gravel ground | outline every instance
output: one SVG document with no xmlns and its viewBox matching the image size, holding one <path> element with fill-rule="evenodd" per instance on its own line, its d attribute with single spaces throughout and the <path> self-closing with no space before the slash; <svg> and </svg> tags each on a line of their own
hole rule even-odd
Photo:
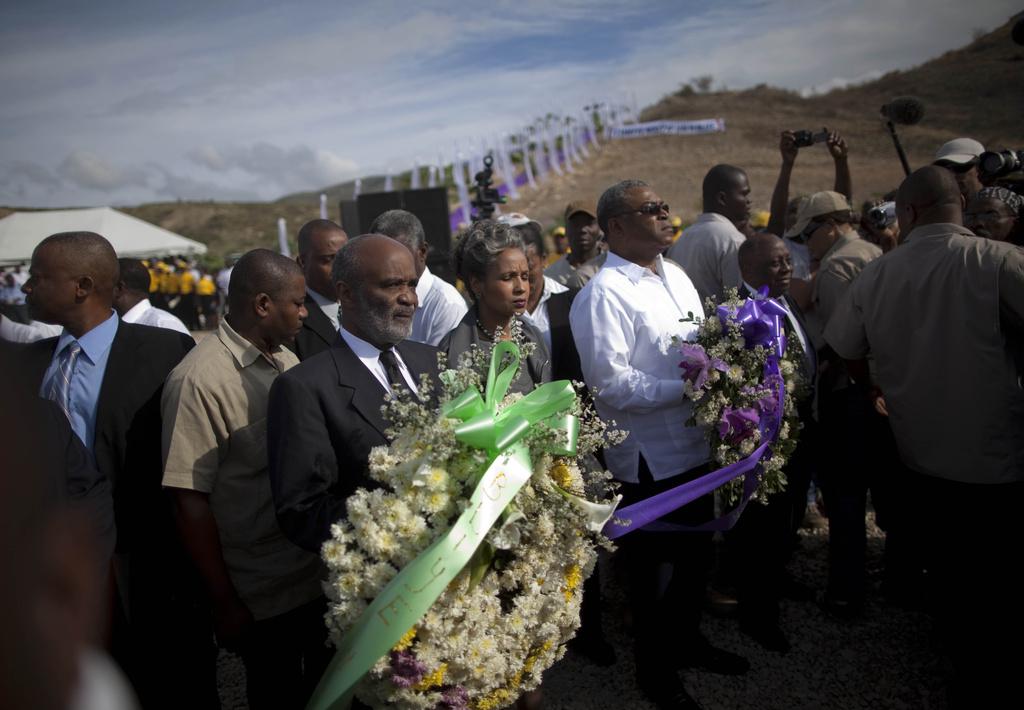
<svg viewBox="0 0 1024 710">
<path fill-rule="evenodd" d="M 884 537 L 869 514 L 868 566 L 869 593 L 863 618 L 845 623 L 828 616 L 813 602 L 783 601 L 781 624 L 793 647 L 786 656 L 765 650 L 738 630 L 736 619 L 704 614 L 703 630 L 713 644 L 747 657 L 752 668 L 745 676 L 733 677 L 690 671 L 683 677 L 689 692 L 708 710 L 791 710 L 902 709 L 944 710 L 947 706 L 937 658 L 931 643 L 929 619 L 923 614 L 888 605 L 877 591 Z M 547 673 L 543 687 L 545 710 L 654 708 L 638 691 L 633 680 L 632 640 L 626 627 L 624 585 L 614 566 L 605 559 L 603 570 L 605 585 L 605 631 L 618 653 L 618 662 L 612 668 L 600 668 L 571 652 Z M 789 570 L 796 579 L 819 591 L 824 588 L 827 570 L 827 529 L 805 529 Z M 245 710 L 244 670 L 236 657 L 222 652 L 218 669 L 223 708 L 230 710 Z"/>
</svg>

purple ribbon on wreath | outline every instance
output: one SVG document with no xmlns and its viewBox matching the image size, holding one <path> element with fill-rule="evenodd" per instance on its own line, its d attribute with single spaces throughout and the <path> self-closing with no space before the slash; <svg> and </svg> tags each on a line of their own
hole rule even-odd
<svg viewBox="0 0 1024 710">
<path fill-rule="evenodd" d="M 756 473 L 762 458 L 775 439 L 781 426 L 784 409 L 785 385 L 779 367 L 779 360 L 785 351 L 786 339 L 782 324 L 787 311 L 773 299 L 768 299 L 766 286 L 759 291 L 760 299 L 749 299 L 735 311 L 725 306 L 718 306 L 717 314 L 725 331 L 730 321 L 739 323 L 747 349 L 762 346 L 770 349 L 764 368 L 765 383 L 776 393 L 777 405 L 774 410 L 759 418 L 758 425 L 762 443 L 746 458 L 663 492 L 616 511 L 615 518 L 607 523 L 602 532 L 611 540 L 639 529 L 652 532 L 729 530 L 733 526 L 757 488 L 758 480 Z M 689 526 L 659 522 L 660 518 L 701 497 L 740 475 L 746 475 L 743 494 L 739 503 L 732 511 L 703 525 Z"/>
</svg>

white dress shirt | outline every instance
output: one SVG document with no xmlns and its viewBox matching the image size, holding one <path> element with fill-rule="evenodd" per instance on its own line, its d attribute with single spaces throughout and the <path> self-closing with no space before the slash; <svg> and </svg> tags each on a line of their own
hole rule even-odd
<svg viewBox="0 0 1024 710">
<path fill-rule="evenodd" d="M 45 323 L 38 321 L 32 321 L 28 324 L 24 324 L 13 321 L 6 317 L 0 317 L 0 340 L 15 343 L 30 343 L 35 341 L 60 335 L 63 330 L 62 326 Z"/>
<path fill-rule="evenodd" d="M 307 288 L 306 291 L 310 298 L 315 302 L 332 324 L 336 331 L 340 328 L 339 315 L 340 305 L 338 301 L 326 298 L 314 290 Z"/>
<path fill-rule="evenodd" d="M 167 311 L 152 306 L 148 298 L 144 298 L 122 316 L 122 320 L 126 322 L 170 329 L 187 335 L 191 335 L 188 329 L 180 319 Z"/>
<path fill-rule="evenodd" d="M 457 326 L 468 311 L 466 301 L 452 285 L 432 274 L 429 268 L 425 268 L 418 281 L 416 289 L 418 305 L 414 315 L 410 340 L 435 346 L 453 329 Z"/>
<path fill-rule="evenodd" d="M 340 335 L 353 351 L 357 357 L 390 394 L 392 389 L 383 365 L 380 361 L 381 350 L 372 344 L 347 331 L 344 327 L 340 327 Z M 418 394 L 417 384 L 398 350 L 392 348 L 397 360 L 401 374 L 412 391 Z"/>
<path fill-rule="evenodd" d="M 697 291 L 682 270 L 658 257 L 656 273 L 609 252 L 605 265 L 575 299 L 570 312 L 570 322 L 586 383 L 597 390 L 595 401 L 598 414 L 630 434 L 622 444 L 605 449 L 606 463 L 617 480 L 638 482 L 638 458 L 642 454 L 655 480 L 668 478 L 705 463 L 710 456 L 703 429 L 685 425 L 693 407 L 684 397 L 684 385 L 679 367 L 681 357 L 672 342 L 673 336 L 692 341 L 698 329 L 693 319 L 704 314 Z"/>
<path fill-rule="evenodd" d="M 791 328 L 792 332 L 796 333 L 804 358 L 807 369 L 807 373 L 813 383 L 813 378 L 816 371 L 816 355 L 808 335 L 791 310 L 785 298 L 781 297 L 772 299 L 785 310 L 787 319 Z M 756 301 L 762 298 L 759 291 L 744 281 L 743 285 L 753 296 Z"/>
<path fill-rule="evenodd" d="M 547 276 L 543 276 L 543 293 L 539 302 L 533 313 L 523 313 L 523 318 L 530 322 L 541 332 L 550 354 L 551 348 L 550 319 L 547 306 L 547 302 L 553 294 L 562 293 L 568 291 L 567 287 Z"/>
<path fill-rule="evenodd" d="M 716 213 L 702 213 L 692 225 L 687 228 L 669 249 L 666 256 L 681 266 L 698 292 L 702 304 L 710 296 L 719 304 L 724 298 L 725 289 L 732 287 L 738 290 L 742 282 L 738 259 L 738 248 L 745 240 L 744 236 L 728 218 Z"/>
</svg>

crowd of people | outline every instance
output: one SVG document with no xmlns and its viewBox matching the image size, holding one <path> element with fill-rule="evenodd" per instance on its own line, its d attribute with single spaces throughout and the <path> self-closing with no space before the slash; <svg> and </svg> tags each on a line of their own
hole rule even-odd
<svg viewBox="0 0 1024 710">
<path fill-rule="evenodd" d="M 49 323 L 49 331 L 3 333 L 4 451 L 27 474 L 1 484 L 4 561 L 19 580 L 4 591 L 0 695 L 3 707 L 66 707 L 75 687 L 99 683 L 112 697 L 128 698 L 94 648 L 110 651 L 144 708 L 218 707 L 215 660 L 218 645 L 242 656 L 250 708 L 302 707 L 329 661 L 320 550 L 354 490 L 375 485 L 366 475 L 370 450 L 390 441 L 381 405 L 398 389 L 422 397 L 423 378 L 439 378 L 438 352 L 454 363 L 464 353 L 510 338 L 530 345 L 511 391 L 525 393 L 552 379 L 582 382 L 599 415 L 630 434 L 599 461 L 616 478 L 626 506 L 712 471 L 704 430 L 693 424 L 673 342 L 694 338 L 699 318 L 729 295 L 774 300 L 785 310 L 784 333 L 798 345 L 809 393 L 799 401 L 800 443 L 787 464 L 788 489 L 747 507 L 716 556 L 711 532 L 679 530 L 714 518 L 715 498 L 709 494 L 665 516 L 675 531 L 642 530 L 623 537 L 616 552 L 627 570 L 637 686 L 658 708 L 698 708 L 680 672 L 688 667 L 737 676 L 750 669 L 747 659 L 719 648 L 700 631 L 711 576 L 737 600 L 740 629 L 772 652 L 790 650 L 778 609 L 784 595 L 812 593 L 785 574 L 814 489 L 829 520 L 829 575 L 819 603 L 841 620 L 864 614 L 866 517 L 869 497 L 887 537 L 884 593 L 892 603 L 920 606 L 935 619 L 953 707 L 988 707 L 1009 696 L 1013 680 L 1011 647 L 1022 627 L 1012 555 L 1021 541 L 1024 480 L 1024 400 L 1019 377 L 1024 304 L 1021 198 L 1004 184 L 982 185 L 976 168 L 983 146 L 967 137 L 950 141 L 891 194 L 856 211 L 846 141 L 831 130 L 825 144 L 836 165 L 833 189 L 791 197 L 788 185 L 800 152 L 791 132 L 780 135 L 781 168 L 768 215 L 751 215 L 749 178 L 740 166 L 714 165 L 703 178 L 701 215 L 684 229 L 652 184 L 630 179 L 566 205 L 561 234 L 518 212 L 475 222 L 458 235 L 451 258 L 461 291 L 429 271 L 427 238 L 417 215 L 398 209 L 379 214 L 366 235 L 352 236 L 331 220 L 315 219 L 300 228 L 296 260 L 262 248 L 249 251 L 217 276 L 182 261 L 119 259 L 103 236 L 85 231 L 51 235 L 36 246 L 27 275 L 17 267 L 4 275 L 5 321 Z M 612 665 L 618 652 L 603 636 L 600 579 L 588 580 L 575 650 L 599 665 Z M 530 708 L 543 703 L 535 692 L 519 702 Z M 197 345 L 190 333 L 210 329 Z"/>
</svg>

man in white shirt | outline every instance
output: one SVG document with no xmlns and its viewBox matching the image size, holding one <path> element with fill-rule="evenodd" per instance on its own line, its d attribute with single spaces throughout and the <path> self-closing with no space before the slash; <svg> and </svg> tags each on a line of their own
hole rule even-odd
<svg viewBox="0 0 1024 710">
<path fill-rule="evenodd" d="M 697 290 L 702 304 L 710 297 L 717 303 L 723 300 L 727 288 L 740 288 L 741 278 L 736 254 L 745 237 L 734 225 L 749 218 L 750 206 L 750 189 L 746 174 L 738 167 L 722 164 L 710 168 L 703 181 L 703 212 L 691 226 L 687 228 L 667 252 L 666 256 L 681 265 Z"/>
<path fill-rule="evenodd" d="M 466 301 L 452 285 L 432 274 L 426 263 L 428 248 L 422 223 L 415 215 L 407 211 L 396 209 L 382 213 L 371 223 L 370 232 L 387 236 L 404 244 L 412 253 L 418 280 L 416 288 L 418 303 L 409 340 L 435 346 L 453 329 L 460 323 L 468 309 Z"/>
<path fill-rule="evenodd" d="M 285 343 L 302 361 L 328 349 L 336 341 L 340 324 L 338 295 L 330 274 L 337 253 L 348 240 L 348 235 L 339 225 L 329 220 L 316 219 L 308 222 L 300 228 L 297 238 L 299 253 L 296 260 L 302 269 L 306 283 L 306 294 L 305 305 L 309 314 L 294 341 Z"/>
<path fill-rule="evenodd" d="M 697 329 L 693 318 L 703 315 L 697 291 L 683 271 L 662 259 L 661 253 L 672 243 L 673 232 L 668 207 L 643 181 L 627 180 L 608 189 L 601 197 L 596 212 L 610 249 L 605 265 L 577 296 L 570 311 L 570 320 L 586 383 L 596 389 L 595 402 L 599 416 L 630 432 L 625 442 L 605 450 L 606 465 L 622 486 L 623 505 L 635 503 L 706 473 L 709 454 L 703 430 L 685 425 L 692 408 L 685 398 L 673 337 L 692 340 Z M 631 573 L 630 597 L 636 633 L 635 652 L 638 684 L 660 708 L 698 708 L 675 673 L 680 666 L 700 667 L 714 672 L 743 673 L 749 666 L 744 659 L 713 647 L 698 631 L 712 549 L 710 534 L 636 531 L 623 538 L 621 546 Z M 714 516 L 711 496 L 705 496 L 662 519 L 667 522 L 692 525 L 706 522 Z M 672 653 L 667 653 L 662 640 L 670 637 Z"/>
<path fill-rule="evenodd" d="M 181 320 L 167 311 L 152 306 L 148 298 L 151 276 L 148 269 L 138 259 L 122 258 L 118 260 L 120 271 L 119 281 L 114 293 L 113 305 L 118 314 L 125 322 L 171 329 L 190 336 L 189 330 Z"/>
</svg>

